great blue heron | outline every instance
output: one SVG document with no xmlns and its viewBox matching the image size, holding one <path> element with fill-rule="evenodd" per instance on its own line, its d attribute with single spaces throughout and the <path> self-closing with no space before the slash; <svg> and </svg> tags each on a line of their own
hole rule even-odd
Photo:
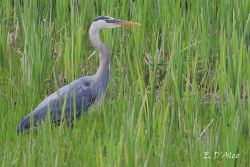
<svg viewBox="0 0 250 167">
<path fill-rule="evenodd" d="M 36 127 L 39 125 L 49 117 L 52 123 L 57 124 L 64 120 L 68 122 L 72 121 L 75 118 L 79 117 L 82 113 L 87 111 L 88 107 L 100 99 L 104 94 L 106 90 L 109 81 L 110 69 L 110 55 L 109 51 L 104 44 L 99 38 L 99 33 L 101 29 L 108 28 L 113 28 L 127 26 L 136 26 L 140 25 L 139 23 L 120 20 L 114 19 L 110 17 L 106 16 L 98 16 L 92 23 L 89 30 L 89 37 L 92 45 L 98 50 L 99 54 L 99 67 L 96 73 L 92 76 L 86 76 L 82 77 L 63 87 L 49 96 L 40 103 L 34 111 L 23 118 L 20 122 L 17 127 L 17 132 L 22 132 L 32 127 Z"/>
</svg>

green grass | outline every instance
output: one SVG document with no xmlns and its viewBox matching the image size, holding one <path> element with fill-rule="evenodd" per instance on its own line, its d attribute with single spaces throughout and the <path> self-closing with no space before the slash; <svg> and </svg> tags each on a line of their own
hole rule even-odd
<svg viewBox="0 0 250 167">
<path fill-rule="evenodd" d="M 197 0 L 177 1 L 166 0 L 108 1 L 76 1 L 28 0 L 24 1 L 12 0 L 1 0 L 0 11 L 0 159 L 1 166 L 159 166 L 250 166 L 250 160 L 250 86 L 250 1 L 221 0 L 201 1 Z M 98 66 L 98 55 L 88 57 L 96 50 L 89 44 L 88 29 L 93 19 L 99 15 L 108 15 L 116 18 L 135 21 L 142 23 L 140 27 L 103 30 L 102 39 L 109 49 L 112 55 L 111 70 L 111 78 L 104 102 L 93 108 L 77 122 L 76 128 L 72 129 L 65 127 L 55 127 L 45 124 L 34 130 L 19 136 L 16 132 L 16 125 L 21 118 L 30 112 L 47 96 L 62 86 L 84 75 L 94 74 Z M 203 158 L 206 151 L 212 156 L 217 152 L 239 154 L 238 158 L 221 157 L 207 159 Z M 18 20 L 19 29 L 16 40 L 8 44 L 8 34 L 15 32 Z"/>
</svg>

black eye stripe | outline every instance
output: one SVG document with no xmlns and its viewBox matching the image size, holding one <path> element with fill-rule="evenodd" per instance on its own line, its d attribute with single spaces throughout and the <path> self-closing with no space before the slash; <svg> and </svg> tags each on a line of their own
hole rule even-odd
<svg viewBox="0 0 250 167">
<path fill-rule="evenodd" d="M 120 22 L 118 20 L 110 19 L 104 21 L 107 23 L 115 23 Z"/>
<path fill-rule="evenodd" d="M 103 20 L 107 20 L 112 19 L 110 17 L 106 16 L 99 16 L 93 21 Z"/>
</svg>

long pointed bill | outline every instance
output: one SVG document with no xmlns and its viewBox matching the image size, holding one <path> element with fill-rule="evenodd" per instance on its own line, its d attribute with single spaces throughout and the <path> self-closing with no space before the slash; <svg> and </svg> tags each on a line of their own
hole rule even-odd
<svg viewBox="0 0 250 167">
<path fill-rule="evenodd" d="M 136 22 L 132 22 L 120 20 L 118 20 L 115 22 L 113 23 L 121 26 L 140 26 L 141 24 Z"/>
</svg>

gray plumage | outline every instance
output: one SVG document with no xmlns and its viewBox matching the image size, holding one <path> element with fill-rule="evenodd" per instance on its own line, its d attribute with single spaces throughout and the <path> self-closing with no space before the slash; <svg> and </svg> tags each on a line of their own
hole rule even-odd
<svg viewBox="0 0 250 167">
<path fill-rule="evenodd" d="M 34 111 L 23 118 L 20 122 L 17 127 L 17 132 L 23 132 L 28 129 L 32 127 L 36 127 L 48 118 L 48 111 L 49 113 L 50 121 L 54 124 L 60 124 L 61 120 L 66 120 L 66 122 L 72 121 L 75 117 L 78 118 L 82 113 L 87 111 L 89 106 L 98 101 L 104 94 L 107 88 L 109 80 L 110 56 L 109 51 L 104 44 L 100 41 L 99 37 L 99 33 L 101 29 L 106 28 L 112 28 L 124 26 L 134 26 L 139 25 L 139 23 L 129 22 L 120 20 L 116 20 L 110 17 L 106 16 L 98 16 L 93 22 L 90 27 L 89 32 L 89 37 L 92 45 L 98 50 L 99 56 L 99 67 L 95 75 L 91 76 L 86 76 L 82 77 L 63 87 L 49 96 L 40 103 Z"/>
</svg>

